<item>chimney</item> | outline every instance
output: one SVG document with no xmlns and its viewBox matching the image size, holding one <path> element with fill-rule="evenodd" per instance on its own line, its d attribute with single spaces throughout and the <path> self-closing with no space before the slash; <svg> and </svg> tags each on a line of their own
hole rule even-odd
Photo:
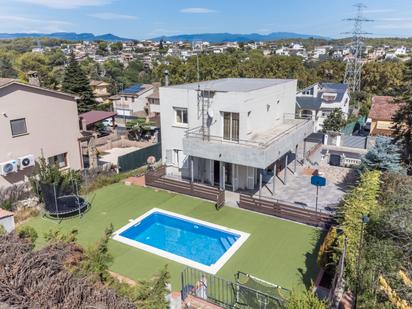
<svg viewBox="0 0 412 309">
<path fill-rule="evenodd" d="M 35 86 L 40 87 L 40 80 L 37 71 L 30 71 L 27 73 L 29 84 Z"/>
<path fill-rule="evenodd" d="M 86 121 L 83 117 L 79 117 L 80 119 L 80 129 L 83 131 L 87 131 L 87 128 Z"/>
<path fill-rule="evenodd" d="M 165 85 L 166 87 L 169 86 L 169 71 L 167 70 L 164 71 Z"/>
</svg>

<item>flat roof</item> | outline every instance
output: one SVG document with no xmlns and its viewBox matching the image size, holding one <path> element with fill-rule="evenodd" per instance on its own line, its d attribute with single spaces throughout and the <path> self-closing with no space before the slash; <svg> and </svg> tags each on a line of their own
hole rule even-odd
<svg viewBox="0 0 412 309">
<path fill-rule="evenodd" d="M 221 92 L 248 92 L 265 88 L 278 85 L 285 84 L 296 80 L 292 79 L 278 79 L 244 78 L 226 78 L 217 80 L 203 81 L 199 82 L 169 86 L 168 88 L 174 88 L 192 90 L 197 90 L 200 85 L 200 90 L 207 90 Z"/>
</svg>

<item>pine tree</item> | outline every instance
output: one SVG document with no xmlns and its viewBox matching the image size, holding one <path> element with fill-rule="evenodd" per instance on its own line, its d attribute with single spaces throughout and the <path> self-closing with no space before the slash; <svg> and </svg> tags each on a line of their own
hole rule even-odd
<svg viewBox="0 0 412 309">
<path fill-rule="evenodd" d="M 394 116 L 393 118 L 394 126 L 393 125 L 394 133 L 394 142 L 399 144 L 401 151 L 401 158 L 404 163 L 408 166 L 408 170 L 410 170 L 412 166 L 412 61 L 408 61 L 406 65 L 405 74 L 404 87 L 403 94 L 401 100 L 405 102 Z"/>
<path fill-rule="evenodd" d="M 398 172 L 402 171 L 402 167 L 400 163 L 400 151 L 399 147 L 395 144 L 393 144 L 391 139 L 386 137 L 377 137 L 375 146 L 369 150 L 367 154 L 362 157 L 361 162 L 361 169 L 366 170 L 378 170 L 385 171 Z"/>
<path fill-rule="evenodd" d="M 86 75 L 81 68 L 79 64 L 76 60 L 73 53 L 71 53 L 69 62 L 66 68 L 65 67 L 64 78 L 62 84 L 62 90 L 66 92 L 74 94 L 79 96 L 78 101 L 77 99 L 78 111 L 81 113 L 89 111 L 95 108 L 96 102 L 94 99 L 93 92 L 90 86 L 89 81 Z"/>
</svg>

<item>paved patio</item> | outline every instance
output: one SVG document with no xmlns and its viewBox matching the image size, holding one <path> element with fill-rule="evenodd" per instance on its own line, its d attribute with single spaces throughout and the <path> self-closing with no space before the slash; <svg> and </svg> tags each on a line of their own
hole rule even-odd
<svg viewBox="0 0 412 309">
<path fill-rule="evenodd" d="M 286 186 L 283 181 L 283 172 L 279 173 L 275 180 L 275 196 L 272 195 L 273 181 L 273 177 L 271 177 L 262 189 L 262 196 L 281 200 L 293 203 L 297 206 L 304 208 L 316 209 L 316 187 L 312 185 L 310 181 L 311 177 L 311 170 L 305 167 L 299 166 L 295 175 L 290 169 L 287 173 L 287 181 Z M 318 209 L 327 212 L 334 211 L 337 205 L 343 197 L 352 181 L 351 174 L 348 178 L 345 174 L 350 173 L 350 169 L 333 168 L 329 167 L 324 169 L 320 168 L 320 171 L 322 171 L 327 179 L 326 186 L 319 188 Z M 258 191 L 254 194 L 259 195 Z"/>
</svg>

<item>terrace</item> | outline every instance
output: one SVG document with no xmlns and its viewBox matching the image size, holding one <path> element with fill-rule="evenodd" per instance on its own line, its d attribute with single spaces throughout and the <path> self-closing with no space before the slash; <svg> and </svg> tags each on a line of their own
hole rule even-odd
<svg viewBox="0 0 412 309">
<path fill-rule="evenodd" d="M 194 157 L 198 157 L 220 161 L 225 161 L 225 156 L 227 156 L 226 161 L 237 164 L 247 166 L 251 166 L 264 169 L 292 149 L 298 144 L 313 131 L 313 121 L 306 119 L 295 119 L 293 115 L 284 115 L 283 122 L 268 130 L 256 133 L 252 135 L 246 140 L 239 139 L 235 140 L 228 140 L 220 136 L 205 135 L 202 131 L 202 127 L 198 127 L 188 130 L 183 141 L 183 148 L 185 153 Z"/>
<path fill-rule="evenodd" d="M 318 273 L 318 267 L 316 261 L 318 249 L 323 235 L 322 231 L 311 227 L 244 210 L 225 207 L 217 212 L 212 203 L 191 197 L 145 188 L 115 184 L 93 192 L 89 198 L 92 204 L 91 210 L 82 217 L 64 220 L 60 223 L 39 216 L 29 220 L 26 224 L 35 228 L 39 235 L 36 246 L 40 247 L 45 244 L 44 233 L 52 229 L 61 229 L 64 233 L 74 229 L 78 230 L 78 242 L 85 246 L 92 244 L 100 238 L 105 228 L 112 222 L 115 230 L 119 229 L 153 208 L 157 208 L 251 234 L 246 241 L 224 265 L 216 275 L 228 280 L 233 280 L 235 273 L 240 270 L 288 288 L 308 286 Z M 119 242 L 112 239 L 109 243 L 109 249 L 115 260 L 110 268 L 111 271 L 135 280 L 148 278 L 167 264 L 170 272 L 173 290 L 180 290 L 180 274 L 186 267 L 185 265 Z"/>
</svg>

